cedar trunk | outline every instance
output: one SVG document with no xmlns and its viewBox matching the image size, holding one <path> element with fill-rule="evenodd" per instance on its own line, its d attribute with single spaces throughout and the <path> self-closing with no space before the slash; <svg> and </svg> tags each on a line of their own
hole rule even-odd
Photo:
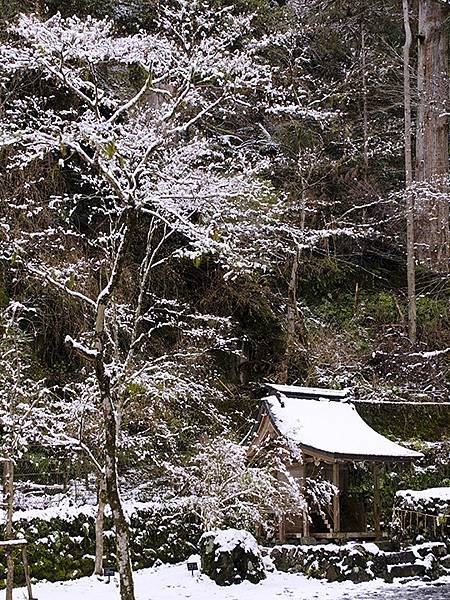
<svg viewBox="0 0 450 600">
<path fill-rule="evenodd" d="M 296 249 L 293 260 L 290 279 L 288 288 L 287 309 L 286 338 L 286 349 L 280 366 L 278 378 L 278 383 L 286 384 L 289 378 L 289 367 L 291 358 L 295 343 L 296 323 L 298 316 L 296 293 L 297 293 L 297 286 L 299 262 L 299 251 Z"/>
<path fill-rule="evenodd" d="M 405 41 L 403 49 L 404 83 L 404 132 L 405 138 L 404 143 L 405 165 L 406 206 L 407 260 L 408 305 L 408 332 L 411 343 L 415 344 L 416 340 L 416 296 L 415 273 L 414 227 L 414 198 L 411 188 L 413 180 L 412 153 L 411 99 L 410 76 L 410 51 L 412 39 L 412 35 L 409 17 L 409 5 L 408 0 L 403 0 L 403 15 L 405 35 Z"/>
<path fill-rule="evenodd" d="M 449 225 L 448 188 L 449 152 L 448 148 L 449 126 L 449 92 L 448 61 L 449 53 L 448 34 L 445 22 L 450 10 L 449 5 L 437 0 L 419 0 L 418 61 L 418 95 L 416 153 L 416 180 L 424 184 L 418 195 L 417 204 L 416 242 L 418 258 L 431 268 L 440 271 L 448 272 L 449 248 Z"/>
</svg>

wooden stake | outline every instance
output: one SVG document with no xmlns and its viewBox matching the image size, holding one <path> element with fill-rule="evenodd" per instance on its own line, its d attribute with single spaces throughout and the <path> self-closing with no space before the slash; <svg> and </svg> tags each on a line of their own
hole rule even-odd
<svg viewBox="0 0 450 600">
<path fill-rule="evenodd" d="M 32 590 L 29 569 L 27 554 L 27 548 L 25 544 L 22 549 L 22 553 L 23 563 L 24 573 L 25 577 L 29 600 L 33 600 Z"/>
</svg>

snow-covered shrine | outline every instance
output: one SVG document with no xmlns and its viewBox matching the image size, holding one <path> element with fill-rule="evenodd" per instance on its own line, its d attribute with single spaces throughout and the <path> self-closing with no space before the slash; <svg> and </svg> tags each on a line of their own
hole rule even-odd
<svg viewBox="0 0 450 600">
<path fill-rule="evenodd" d="M 310 506 L 300 518 L 290 518 L 287 514 L 279 526 L 279 538 L 281 542 L 291 539 L 307 538 L 324 539 L 342 539 L 375 538 L 381 537 L 380 516 L 381 509 L 380 492 L 380 468 L 387 463 L 419 459 L 421 454 L 398 445 L 376 432 L 362 419 L 349 399 L 347 391 L 270 384 L 266 384 L 267 395 L 262 399 L 259 415 L 251 434 L 249 454 L 254 454 L 257 448 L 273 440 L 282 438 L 288 445 L 299 449 L 300 458 L 289 467 L 291 474 L 302 479 L 302 486 L 308 486 L 308 481 L 321 479 L 331 482 L 339 491 L 326 511 L 315 511 Z M 362 463 L 371 468 L 373 475 L 373 492 L 370 510 L 366 501 L 351 494 L 352 479 L 357 472 L 356 466 Z M 372 513 L 372 524 L 367 523 L 369 511 Z"/>
</svg>

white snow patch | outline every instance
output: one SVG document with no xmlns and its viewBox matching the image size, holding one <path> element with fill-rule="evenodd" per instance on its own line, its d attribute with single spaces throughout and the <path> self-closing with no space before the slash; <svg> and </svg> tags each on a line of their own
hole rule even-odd
<svg viewBox="0 0 450 600">
<path fill-rule="evenodd" d="M 423 490 L 415 491 L 417 490 L 401 490 L 396 493 L 396 496 L 404 498 L 411 498 L 417 500 L 427 500 L 438 499 L 443 500 L 450 501 L 450 487 L 443 487 L 439 488 L 431 488 Z"/>
<path fill-rule="evenodd" d="M 214 540 L 218 547 L 216 552 L 230 552 L 237 546 L 241 546 L 246 551 L 260 556 L 260 551 L 257 543 L 254 537 L 247 531 L 230 528 L 225 530 L 213 530 L 203 534 L 202 538 L 207 538 L 214 535 Z"/>
<path fill-rule="evenodd" d="M 401 597 L 401 590 L 427 586 L 422 582 L 417 582 L 386 584 L 380 580 L 355 585 L 351 582 L 333 583 L 308 578 L 302 575 L 277 572 L 268 573 L 267 579 L 255 585 L 246 581 L 240 584 L 227 587 L 218 586 L 206 576 L 192 577 L 184 563 L 177 565 L 164 565 L 135 572 L 136 600 L 149 600 L 153 598 L 160 600 L 253 600 L 309 600 L 314 597 L 323 600 L 358 599 L 369 598 L 376 592 L 378 596 L 385 591 L 398 589 Z M 105 578 L 90 577 L 63 583 L 58 582 L 54 583 L 44 582 L 33 585 L 33 596 L 47 600 L 119 600 L 119 594 L 117 577 L 107 586 Z M 14 589 L 14 600 L 21 600 L 26 597 L 26 588 Z M 450 577 L 444 577 L 438 582 L 450 586 Z M 4 590 L 0 596 L 4 600 Z"/>
</svg>

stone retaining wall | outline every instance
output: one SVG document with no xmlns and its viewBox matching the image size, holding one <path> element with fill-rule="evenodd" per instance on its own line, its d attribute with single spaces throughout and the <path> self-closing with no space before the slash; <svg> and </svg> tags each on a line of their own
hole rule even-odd
<svg viewBox="0 0 450 600">
<path fill-rule="evenodd" d="M 28 542 L 28 554 L 32 578 L 37 580 L 62 581 L 92 574 L 94 566 L 95 540 L 95 507 L 88 506 L 73 510 L 60 516 L 45 515 L 45 511 L 31 511 L 27 517 L 15 521 L 14 526 L 16 537 L 24 537 Z M 175 563 L 185 559 L 195 550 L 200 535 L 200 531 L 193 515 L 181 507 L 157 505 L 144 505 L 133 509 L 129 513 L 133 567 L 139 569 L 152 566 L 157 560 L 168 563 Z M 111 518 L 107 516 L 105 520 L 105 566 L 115 567 L 115 544 Z M 23 574 L 21 562 L 18 557 L 16 561 L 15 583 L 23 583 Z M 4 587 L 6 571 L 3 559 L 0 564 L 0 587 Z"/>
<path fill-rule="evenodd" d="M 330 581 L 339 581 L 350 580 L 356 583 L 364 582 L 379 578 L 389 582 L 396 577 L 407 577 L 422 576 L 432 580 L 448 573 L 446 568 L 450 568 L 450 547 L 443 543 L 426 544 L 395 552 L 384 552 L 376 544 L 370 543 L 359 544 L 352 542 L 341 546 L 332 544 L 310 546 L 302 545 L 290 545 L 276 546 L 265 550 L 278 570 L 293 573 L 300 573 L 313 577 Z"/>
</svg>

